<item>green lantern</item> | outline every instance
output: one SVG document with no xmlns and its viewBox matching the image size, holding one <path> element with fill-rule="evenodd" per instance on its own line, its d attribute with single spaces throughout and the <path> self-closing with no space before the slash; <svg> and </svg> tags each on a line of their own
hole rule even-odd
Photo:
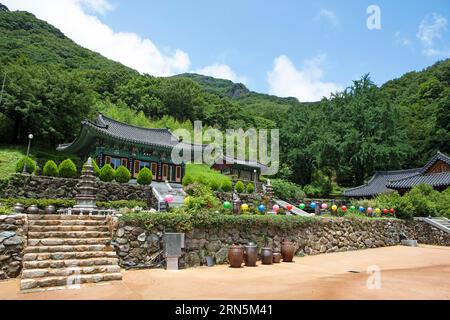
<svg viewBox="0 0 450 320">
<path fill-rule="evenodd" d="M 303 203 L 299 205 L 299 207 L 301 210 L 305 209 L 306 205 Z"/>
<path fill-rule="evenodd" d="M 356 207 L 352 205 L 350 208 L 350 209 L 352 212 L 356 211 Z"/>
<path fill-rule="evenodd" d="M 226 201 L 223 205 L 224 209 L 231 209 L 232 208 L 232 204 L 230 202 Z"/>
</svg>

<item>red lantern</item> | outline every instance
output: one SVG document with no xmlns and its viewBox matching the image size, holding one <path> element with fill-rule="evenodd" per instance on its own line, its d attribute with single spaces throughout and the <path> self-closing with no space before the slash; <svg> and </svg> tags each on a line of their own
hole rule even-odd
<svg viewBox="0 0 450 320">
<path fill-rule="evenodd" d="M 391 208 L 390 211 L 391 214 L 394 214 L 395 213 L 395 209 L 393 208 Z"/>
<path fill-rule="evenodd" d="M 383 209 L 383 213 L 386 214 L 388 214 L 389 210 L 388 212 L 388 209 Z"/>
<path fill-rule="evenodd" d="M 347 207 L 346 206 L 342 206 L 341 208 L 343 212 L 346 212 L 347 211 Z"/>
<path fill-rule="evenodd" d="M 286 207 L 288 211 L 292 211 L 293 207 L 291 204 L 288 204 Z"/>
</svg>

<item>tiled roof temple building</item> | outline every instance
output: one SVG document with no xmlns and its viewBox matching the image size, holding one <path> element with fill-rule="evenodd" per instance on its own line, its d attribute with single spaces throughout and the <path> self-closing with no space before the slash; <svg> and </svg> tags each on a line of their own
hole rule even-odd
<svg viewBox="0 0 450 320">
<path fill-rule="evenodd" d="M 450 186 L 450 157 L 440 152 L 438 152 L 424 167 L 415 169 L 391 171 L 377 171 L 374 175 L 366 184 L 353 188 L 345 190 L 343 196 L 351 198 L 372 198 L 378 195 L 397 191 L 401 194 L 403 194 L 412 188 L 421 184 L 429 184 L 435 189 L 441 191 Z"/>
</svg>

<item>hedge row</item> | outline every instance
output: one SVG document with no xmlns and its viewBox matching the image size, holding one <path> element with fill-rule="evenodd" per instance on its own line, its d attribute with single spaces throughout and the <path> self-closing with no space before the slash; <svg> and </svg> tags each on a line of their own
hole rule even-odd
<svg viewBox="0 0 450 320">
<path fill-rule="evenodd" d="M 100 169 L 94 159 L 92 163 L 95 175 L 98 176 L 101 181 L 110 182 L 114 181 L 121 183 L 128 183 L 131 178 L 131 173 L 125 166 L 121 166 L 115 170 L 110 164 L 106 164 Z M 75 163 L 70 159 L 66 159 L 59 164 L 59 167 L 52 159 L 46 162 L 43 168 L 43 175 L 47 176 L 69 178 L 76 178 L 78 173 Z M 22 174 L 25 164 L 27 164 L 27 172 L 31 174 L 36 172 L 37 168 L 35 161 L 28 157 L 24 157 L 17 162 L 15 171 Z M 151 184 L 153 178 L 152 173 L 149 168 L 144 168 L 138 173 L 137 180 L 138 184 L 145 185 Z M 85 162 L 84 166 L 86 166 Z"/>
<path fill-rule="evenodd" d="M 164 213 L 148 213 L 143 212 L 139 213 L 132 213 L 123 215 L 120 219 L 131 225 L 138 226 L 150 231 L 153 231 L 162 225 L 167 230 L 179 232 L 188 232 L 196 228 L 223 228 L 224 225 L 231 228 L 237 228 L 245 230 L 276 228 L 285 231 L 289 231 L 297 228 L 301 225 L 317 221 L 317 218 L 311 217 L 274 215 L 226 215 L 217 213 L 199 214 L 176 213 L 172 212 Z"/>
<path fill-rule="evenodd" d="M 48 206 L 52 205 L 58 208 L 69 208 L 75 206 L 75 200 L 71 199 L 31 199 L 27 198 L 19 199 L 9 198 L 7 199 L 0 199 L 0 204 L 9 208 L 11 208 L 17 203 L 23 204 L 26 208 L 32 205 L 36 205 L 43 209 Z M 96 203 L 99 208 L 112 209 L 128 208 L 141 207 L 145 209 L 148 209 L 147 203 L 145 201 L 137 200 L 116 200 L 118 201 L 101 202 L 99 201 Z"/>
</svg>

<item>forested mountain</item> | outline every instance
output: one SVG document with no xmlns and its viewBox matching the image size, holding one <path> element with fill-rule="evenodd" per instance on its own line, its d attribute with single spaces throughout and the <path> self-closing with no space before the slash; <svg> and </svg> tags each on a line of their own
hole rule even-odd
<svg viewBox="0 0 450 320">
<path fill-rule="evenodd" d="M 54 27 L 27 12 L 10 12 L 0 4 L 0 85 L 5 78 L 4 90 L 0 102 L 0 141 L 9 144 L 25 144 L 28 132 L 34 132 L 37 142 L 53 147 L 58 143 L 70 141 L 77 135 L 81 121 L 87 117 L 93 118 L 101 111 L 119 120 L 142 126 L 162 126 L 190 128 L 194 120 L 202 120 L 205 125 L 221 129 L 232 128 L 280 128 L 282 169 L 279 176 L 302 184 L 312 184 L 325 190 L 330 188 L 332 180 L 342 185 L 360 184 L 376 170 L 396 169 L 419 166 L 438 150 L 450 153 L 449 133 L 450 95 L 450 60 L 440 62 L 421 72 L 411 72 L 378 88 L 367 75 L 356 81 L 350 88 L 327 99 L 314 103 L 302 103 L 293 98 L 283 98 L 252 92 L 242 84 L 195 74 L 186 74 L 165 78 L 142 75 L 131 69 L 77 45 Z"/>
</svg>

